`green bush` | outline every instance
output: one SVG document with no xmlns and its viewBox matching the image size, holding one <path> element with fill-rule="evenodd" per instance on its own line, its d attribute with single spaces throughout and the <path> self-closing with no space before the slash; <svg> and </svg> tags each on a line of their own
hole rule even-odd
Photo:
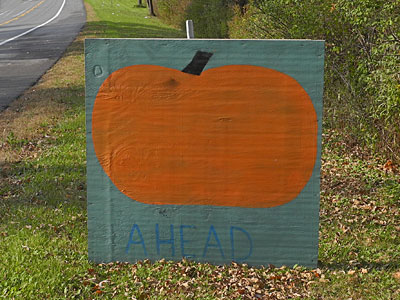
<svg viewBox="0 0 400 300">
<path fill-rule="evenodd" d="M 233 15 L 232 6 L 239 1 L 239 2 L 243 2 L 243 0 L 157 0 L 157 9 L 159 13 L 159 17 L 168 23 L 184 30 L 185 28 L 185 21 L 190 19 L 193 20 L 195 35 L 196 38 L 224 38 L 228 37 L 228 23 Z"/>
<path fill-rule="evenodd" d="M 230 5 L 231 1 L 223 0 L 192 0 L 187 9 L 186 13 L 186 18 L 193 20 L 194 25 L 195 37 L 200 38 L 224 38 L 228 37 L 228 22 L 232 16 L 232 11 Z"/>
<path fill-rule="evenodd" d="M 178 28 L 185 28 L 186 12 L 187 7 L 192 0 L 157 0 L 155 6 L 159 17 L 165 22 Z"/>
<path fill-rule="evenodd" d="M 325 89 L 324 102 L 325 111 L 324 120 L 325 126 L 339 129 L 349 138 L 349 142 L 363 143 L 375 150 L 383 151 L 393 158 L 400 159 L 400 77 L 399 73 L 400 57 L 400 0 L 343 0 L 329 1 L 311 0 L 307 1 L 293 0 L 252 0 L 244 12 L 235 8 L 235 15 L 230 24 L 230 37 L 235 38 L 272 38 L 303 39 L 322 39 L 326 41 Z"/>
</svg>

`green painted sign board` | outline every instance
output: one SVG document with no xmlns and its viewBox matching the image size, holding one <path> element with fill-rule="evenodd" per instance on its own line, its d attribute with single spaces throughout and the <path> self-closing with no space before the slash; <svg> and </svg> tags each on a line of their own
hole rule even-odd
<svg viewBox="0 0 400 300">
<path fill-rule="evenodd" d="M 89 259 L 95 262 L 154 260 L 160 259 L 179 260 L 184 257 L 201 262 L 228 264 L 232 261 L 256 266 L 272 264 L 292 266 L 296 264 L 315 268 L 318 258 L 318 241 L 324 47 L 324 41 L 296 40 L 203 40 L 163 39 L 87 39 L 85 43 L 87 148 L 88 239 Z"/>
</svg>

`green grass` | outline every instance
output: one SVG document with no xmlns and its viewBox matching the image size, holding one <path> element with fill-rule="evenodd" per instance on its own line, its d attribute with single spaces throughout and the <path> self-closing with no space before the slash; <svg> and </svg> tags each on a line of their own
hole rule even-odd
<svg viewBox="0 0 400 300">
<path fill-rule="evenodd" d="M 88 28 L 88 34 L 100 34 L 101 37 L 112 38 L 120 37 L 127 38 L 184 38 L 186 34 L 181 31 L 173 28 L 160 22 L 157 18 L 149 17 L 148 9 L 144 7 L 136 7 L 137 1 L 121 0 L 106 0 L 102 1 L 96 0 L 86 0 L 94 9 L 97 16 L 97 20 L 90 22 Z"/>
<path fill-rule="evenodd" d="M 400 267 L 400 211 L 399 207 L 400 191 L 400 174 L 385 169 L 385 161 L 365 155 L 365 150 L 357 148 L 347 150 L 342 142 L 343 138 L 336 133 L 329 133 L 324 138 L 322 177 L 321 204 L 320 249 L 319 256 L 321 268 L 325 269 L 328 281 L 314 288 L 328 299 L 347 299 L 352 297 L 356 299 L 395 299 L 400 296 L 400 283 L 397 277 Z"/>
<path fill-rule="evenodd" d="M 80 38 L 72 44 L 62 60 L 29 92 L 12 107 L 19 114 L 7 112 L 0 114 L 0 121 L 7 119 L 3 124 L 8 124 L 0 138 L 0 149 L 7 159 L 0 164 L 0 299 L 219 299 L 255 299 L 256 295 L 271 299 L 400 299 L 400 177 L 398 173 L 383 168 L 386 161 L 371 157 L 360 148 L 348 149 L 342 143 L 343 137 L 328 131 L 324 137 L 322 177 L 319 269 L 311 270 L 300 268 L 269 268 L 253 269 L 246 266 L 215 266 L 190 262 L 142 262 L 135 264 L 118 263 L 97 265 L 88 262 L 87 253 L 86 177 L 85 147 L 83 59 L 82 37 L 182 37 L 184 33 L 166 26 L 154 18 L 147 18 L 147 9 L 133 6 L 132 1 L 87 0 L 97 14 L 88 11 L 89 22 Z M 43 116 L 42 107 L 52 106 Z"/>
</svg>

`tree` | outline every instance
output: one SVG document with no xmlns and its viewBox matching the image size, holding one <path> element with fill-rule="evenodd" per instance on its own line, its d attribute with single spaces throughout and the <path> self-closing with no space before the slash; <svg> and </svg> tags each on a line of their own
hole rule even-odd
<svg viewBox="0 0 400 300">
<path fill-rule="evenodd" d="M 153 2 L 152 0 L 147 0 L 147 4 L 149 11 L 149 12 L 151 16 L 155 16 Z"/>
<path fill-rule="evenodd" d="M 324 124 L 329 127 L 339 129 L 348 140 L 349 144 L 362 143 L 391 157 L 400 161 L 400 80 L 398 68 L 400 64 L 400 0 L 341 0 L 329 1 L 311 0 L 307 1 L 295 0 L 251 0 L 243 12 L 239 9 L 234 10 L 236 14 L 230 25 L 230 38 L 313 39 L 325 39 L 326 51 L 324 110 Z"/>
</svg>

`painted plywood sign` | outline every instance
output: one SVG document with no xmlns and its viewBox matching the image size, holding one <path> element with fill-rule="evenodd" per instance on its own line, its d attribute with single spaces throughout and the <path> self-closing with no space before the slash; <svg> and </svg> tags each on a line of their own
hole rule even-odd
<svg viewBox="0 0 400 300">
<path fill-rule="evenodd" d="M 164 258 L 178 260 L 183 257 L 220 264 L 234 261 L 257 265 L 295 265 L 315 266 L 317 262 L 318 241 L 319 184 L 323 74 L 323 41 L 216 40 L 86 39 L 86 78 L 89 257 L 94 262 L 152 260 Z"/>
</svg>

